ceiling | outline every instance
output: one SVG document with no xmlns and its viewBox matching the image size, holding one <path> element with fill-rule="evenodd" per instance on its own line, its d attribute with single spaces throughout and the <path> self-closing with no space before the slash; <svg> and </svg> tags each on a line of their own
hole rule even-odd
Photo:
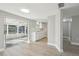
<svg viewBox="0 0 79 59">
<path fill-rule="evenodd" d="M 76 6 L 75 6 L 68 8 L 62 10 L 64 18 L 65 17 L 70 17 L 68 16 L 72 17 L 71 16 L 79 15 L 79 4 Z"/>
<path fill-rule="evenodd" d="M 28 18 L 33 19 L 37 19 L 46 20 L 48 16 L 52 15 L 53 11 L 57 9 L 57 4 L 55 3 L 0 3 L 0 10 L 3 10 L 14 14 L 17 15 Z M 19 10 L 23 8 L 25 8 L 30 10 L 30 13 L 24 13 Z"/>
</svg>

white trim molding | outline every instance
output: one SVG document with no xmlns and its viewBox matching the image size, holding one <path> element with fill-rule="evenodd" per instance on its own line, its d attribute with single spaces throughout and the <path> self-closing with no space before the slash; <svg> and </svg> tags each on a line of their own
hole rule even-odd
<svg viewBox="0 0 79 59">
<path fill-rule="evenodd" d="M 48 45 L 53 46 L 57 47 L 54 45 L 56 44 L 49 43 L 48 44 Z"/>
<path fill-rule="evenodd" d="M 73 42 L 70 43 L 73 45 L 79 45 L 79 43 Z"/>
<path fill-rule="evenodd" d="M 56 46 L 56 48 L 57 48 L 59 52 L 63 53 L 63 49 L 60 49 L 60 48 Z"/>
<path fill-rule="evenodd" d="M 48 44 L 48 45 L 53 46 L 60 52 L 63 53 L 63 49 L 59 49 L 55 44 L 49 43 Z"/>
</svg>

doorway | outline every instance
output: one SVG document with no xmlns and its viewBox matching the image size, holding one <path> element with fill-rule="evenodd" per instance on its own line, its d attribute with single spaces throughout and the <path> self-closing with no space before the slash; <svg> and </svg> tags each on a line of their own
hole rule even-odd
<svg viewBox="0 0 79 59">
<path fill-rule="evenodd" d="M 72 36 L 72 32 L 71 28 L 72 20 L 70 17 L 67 17 L 63 19 L 63 50 L 66 51 L 69 46 L 70 45 L 71 45 Z"/>
</svg>

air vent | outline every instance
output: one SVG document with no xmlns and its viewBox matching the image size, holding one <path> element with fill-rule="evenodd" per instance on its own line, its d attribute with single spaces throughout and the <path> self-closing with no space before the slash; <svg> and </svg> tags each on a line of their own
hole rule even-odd
<svg viewBox="0 0 79 59">
<path fill-rule="evenodd" d="M 59 3 L 58 6 L 59 8 L 64 7 L 64 3 Z"/>
</svg>

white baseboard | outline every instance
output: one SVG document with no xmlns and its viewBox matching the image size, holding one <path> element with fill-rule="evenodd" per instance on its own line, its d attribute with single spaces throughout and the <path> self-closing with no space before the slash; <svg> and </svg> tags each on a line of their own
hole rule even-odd
<svg viewBox="0 0 79 59">
<path fill-rule="evenodd" d="M 54 44 L 50 43 L 48 43 L 48 45 L 52 46 L 56 46 Z"/>
<path fill-rule="evenodd" d="M 63 53 L 63 49 L 60 49 L 60 48 L 56 46 L 57 50 L 61 53 Z"/>
<path fill-rule="evenodd" d="M 5 51 L 5 48 L 1 48 L 0 51 L 0 52 Z"/>
<path fill-rule="evenodd" d="M 60 52 L 62 53 L 63 51 L 63 49 L 59 49 L 55 44 L 49 43 L 48 44 L 48 45 L 53 46 Z"/>
<path fill-rule="evenodd" d="M 79 45 L 79 43 L 73 42 L 70 43 L 73 45 Z"/>
</svg>

